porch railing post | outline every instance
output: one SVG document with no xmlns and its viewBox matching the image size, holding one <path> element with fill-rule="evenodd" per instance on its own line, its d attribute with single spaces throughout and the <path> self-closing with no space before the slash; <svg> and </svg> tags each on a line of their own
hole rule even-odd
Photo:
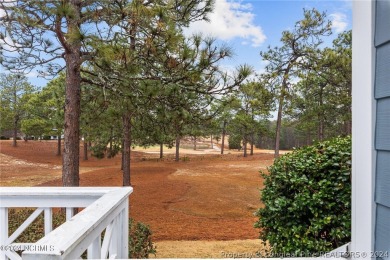
<svg viewBox="0 0 390 260">
<path fill-rule="evenodd" d="M 129 241 L 129 200 L 128 198 L 124 201 L 125 205 L 125 206 L 122 212 L 122 218 L 120 232 L 121 236 L 120 240 L 122 244 L 121 247 L 121 257 L 125 259 L 126 259 L 130 256 L 128 255 L 129 251 L 129 247 L 128 249 Z"/>
<path fill-rule="evenodd" d="M 4 207 L 1 207 L 0 210 L 0 228 L 1 226 L 0 233 L 0 245 L 3 246 L 7 246 L 6 242 L 8 238 L 8 208 Z M 0 249 L 0 259 L 6 259 L 6 254 L 5 256 L 6 249 L 4 248 L 3 247 L 1 251 Z"/>
</svg>

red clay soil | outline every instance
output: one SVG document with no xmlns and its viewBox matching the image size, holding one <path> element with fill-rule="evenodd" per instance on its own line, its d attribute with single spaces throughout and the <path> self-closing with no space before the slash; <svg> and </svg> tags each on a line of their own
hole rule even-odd
<svg viewBox="0 0 390 260">
<path fill-rule="evenodd" d="M 259 174 L 259 170 L 263 170 L 272 163 L 272 154 L 256 154 L 245 159 L 240 155 L 188 155 L 186 162 L 173 162 L 172 157 L 161 161 L 153 157 L 158 156 L 139 152 L 132 152 L 131 181 L 134 191 L 130 198 L 130 216 L 136 220 L 150 225 L 153 232 L 155 241 L 168 240 L 219 240 L 252 239 L 258 238 L 258 231 L 253 226 L 256 219 L 253 214 L 260 206 L 259 197 L 259 190 L 262 186 L 262 180 Z M 30 141 L 26 143 L 22 141 L 17 148 L 12 147 L 10 141 L 2 141 L 0 147 L 2 156 L 0 186 L 28 186 L 28 184 L 43 186 L 61 186 L 61 171 L 58 167 L 61 163 L 61 157 L 55 156 L 56 142 L 46 142 Z M 122 186 L 122 174 L 120 168 L 120 156 L 113 159 L 98 159 L 90 157 L 88 161 L 80 160 L 81 169 L 80 186 Z"/>
</svg>

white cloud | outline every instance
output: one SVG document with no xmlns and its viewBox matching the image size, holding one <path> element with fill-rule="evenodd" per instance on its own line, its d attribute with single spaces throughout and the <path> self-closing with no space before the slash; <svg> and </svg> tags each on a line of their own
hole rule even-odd
<svg viewBox="0 0 390 260">
<path fill-rule="evenodd" d="M 345 14 L 341 13 L 332 13 L 334 14 L 330 14 L 330 16 L 332 23 L 332 29 L 333 29 L 338 33 L 340 33 L 344 31 L 347 27 L 348 26 L 347 17 Z"/>
<path fill-rule="evenodd" d="M 11 6 L 16 5 L 16 1 L 8 0 L 1 0 L 2 4 L 5 6 Z M 5 10 L 1 8 L 0 9 L 0 18 L 5 16 L 6 14 Z"/>
<path fill-rule="evenodd" d="M 0 39 L 0 46 L 6 51 L 10 52 L 14 52 L 16 50 L 16 46 L 21 46 L 19 45 L 14 43 L 10 37 L 8 36 L 7 35 L 4 39 Z"/>
<path fill-rule="evenodd" d="M 250 4 L 244 4 L 237 2 L 226 0 L 216 0 L 214 11 L 209 16 L 211 22 L 199 21 L 191 24 L 189 28 L 184 31 L 188 35 L 194 33 L 202 33 L 206 35 L 210 35 L 223 40 L 230 40 L 234 38 L 244 38 L 243 45 L 249 41 L 250 41 L 252 46 L 257 47 L 261 45 L 265 41 L 266 37 L 261 27 L 254 24 L 254 14 L 251 12 L 252 8 Z"/>
<path fill-rule="evenodd" d="M 39 76 L 38 72 L 34 71 L 31 71 L 29 72 L 25 75 L 29 78 L 37 78 Z"/>
<path fill-rule="evenodd" d="M 13 43 L 10 37 L 8 36 L 6 36 L 5 39 L 0 40 L 0 47 L 1 45 L 3 49 L 7 51 L 13 51 L 16 49 L 11 46 L 10 46 L 5 43 Z M 6 6 L 11 6 L 15 4 L 16 3 L 7 3 L 11 1 L 9 0 L 2 0 L 3 4 Z M 0 18 L 6 16 L 6 12 L 4 9 L 0 8 Z M 2 21 L 0 21 L 0 26 L 5 28 L 4 22 Z M 2 32 L 5 30 L 1 30 Z"/>
</svg>

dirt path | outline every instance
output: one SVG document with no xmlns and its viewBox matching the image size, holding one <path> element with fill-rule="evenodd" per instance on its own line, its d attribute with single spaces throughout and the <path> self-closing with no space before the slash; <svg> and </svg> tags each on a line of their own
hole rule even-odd
<svg viewBox="0 0 390 260">
<path fill-rule="evenodd" d="M 41 184 L 52 180 L 61 178 L 62 170 L 61 165 L 50 164 L 40 163 L 36 163 L 29 161 L 10 156 L 0 153 L 0 186 L 36 186 Z M 93 171 L 100 168 L 98 167 L 80 167 L 80 173 L 82 174 L 86 172 Z"/>
</svg>

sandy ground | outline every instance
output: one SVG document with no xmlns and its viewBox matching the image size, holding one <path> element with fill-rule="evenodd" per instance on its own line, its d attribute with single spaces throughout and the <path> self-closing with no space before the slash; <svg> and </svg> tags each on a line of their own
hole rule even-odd
<svg viewBox="0 0 390 260">
<path fill-rule="evenodd" d="M 166 241 L 156 242 L 157 252 L 155 256 L 151 255 L 152 258 L 194 258 L 195 255 L 198 258 L 258 258 L 266 255 L 266 253 L 270 251 L 270 247 L 266 244 L 262 243 L 262 241 L 257 239 L 253 239 L 251 240 L 241 240 L 219 241 Z"/>
<path fill-rule="evenodd" d="M 220 155 L 218 150 L 204 151 L 181 150 L 186 159 L 175 163 L 172 155 L 168 154 L 169 149 L 165 149 L 165 156 L 162 161 L 152 148 L 145 150 L 140 148 L 132 152 L 131 171 L 131 182 L 135 192 L 130 197 L 130 216 L 149 225 L 153 232 L 153 238 L 158 247 L 158 257 L 224 257 L 221 252 L 235 252 L 249 253 L 261 250 L 261 242 L 257 240 L 259 231 L 252 227 L 257 218 L 252 214 L 260 207 L 259 192 L 263 184 L 259 172 L 273 163 L 273 155 L 256 151 L 255 155 L 244 158 L 241 152 L 230 151 L 230 154 Z M 10 141 L 0 141 L 0 186 L 61 186 L 61 157 L 55 156 L 56 142 L 19 142 L 17 148 L 12 147 Z M 119 157 L 111 159 L 101 159 L 91 158 L 87 161 L 80 159 L 80 186 L 122 186 L 122 176 Z"/>
<path fill-rule="evenodd" d="M 210 142 L 199 142 L 198 145 L 203 146 L 209 146 L 209 148 L 203 149 L 199 149 L 195 150 L 191 149 L 181 149 L 181 153 L 184 155 L 190 155 L 188 154 L 196 155 L 213 154 L 215 155 L 220 154 L 221 150 L 221 146 L 218 142 L 218 144 L 213 144 L 213 148 L 212 149 L 209 143 Z M 160 146 L 152 146 L 147 148 L 141 147 L 135 147 L 134 151 L 136 151 L 143 152 L 149 154 L 159 154 L 160 152 Z M 255 148 L 253 153 L 259 154 L 257 153 L 274 154 L 274 150 L 263 149 L 259 149 Z M 230 150 L 226 148 L 224 154 L 231 154 L 242 155 L 243 151 L 234 150 Z M 163 152 L 164 150 L 164 154 L 168 154 L 171 155 L 175 154 L 175 150 L 174 148 L 170 148 L 164 147 Z M 288 153 L 290 151 L 284 150 L 280 150 L 279 153 L 282 154 Z M 191 147 L 193 144 L 187 143 L 189 144 L 186 144 L 187 147 Z M 250 151 L 248 145 L 248 155 Z"/>
</svg>

